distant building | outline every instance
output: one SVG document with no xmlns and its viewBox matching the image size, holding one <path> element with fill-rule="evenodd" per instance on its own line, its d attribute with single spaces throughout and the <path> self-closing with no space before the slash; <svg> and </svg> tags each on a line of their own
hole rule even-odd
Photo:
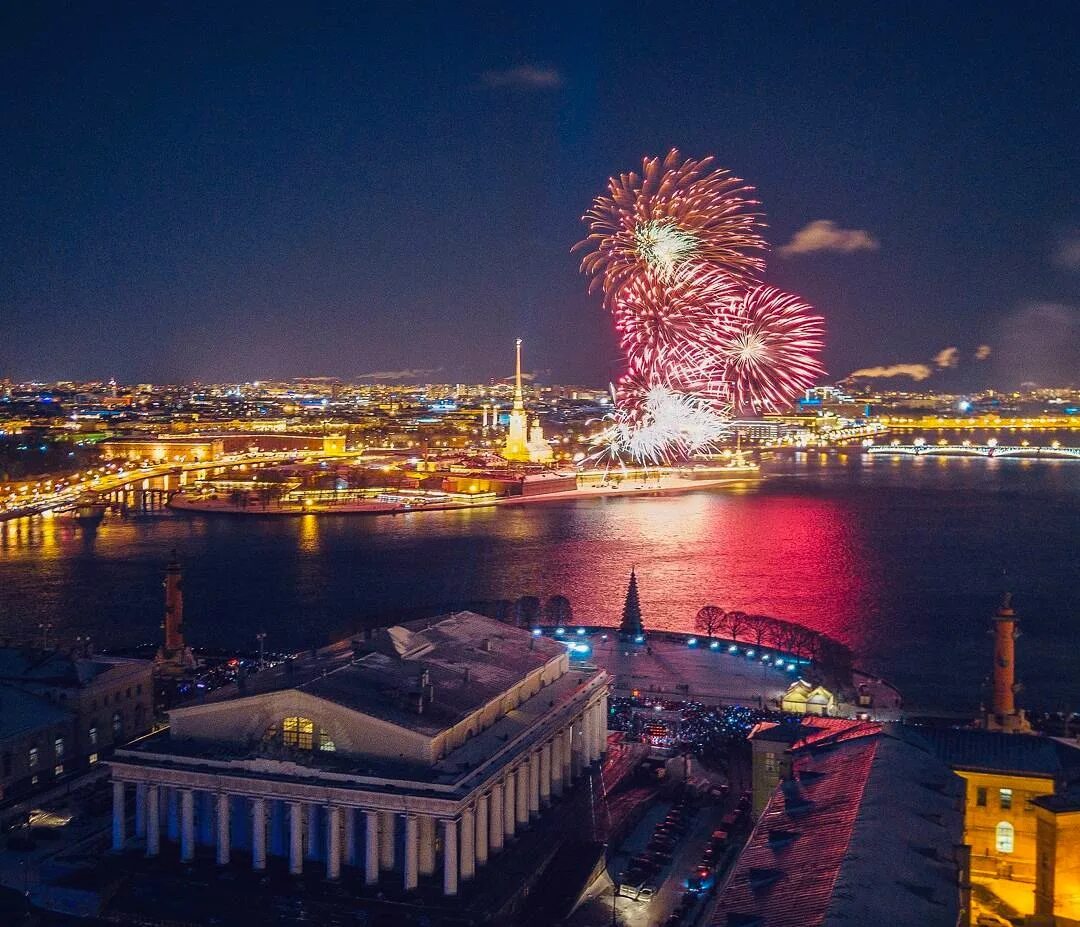
<svg viewBox="0 0 1080 927">
<path fill-rule="evenodd" d="M 0 809 L 5 803 L 31 793 L 43 781 L 51 782 L 57 775 L 62 775 L 67 750 L 74 740 L 74 727 L 72 714 L 55 706 L 46 699 L 0 683 Z"/>
<path fill-rule="evenodd" d="M 150 857 L 160 854 L 162 839 L 178 843 L 181 862 L 205 850 L 224 866 L 239 852 L 256 871 L 275 866 L 299 874 L 307 861 L 335 881 L 349 868 L 368 885 L 390 877 L 407 891 L 430 879 L 447 895 L 456 895 L 460 881 L 481 877 L 484 865 L 580 776 L 606 749 L 608 675 L 594 666 L 570 666 L 566 645 L 469 612 L 384 628 L 362 639 L 347 640 L 251 676 L 170 713 L 170 728 L 118 753 L 110 763 L 114 784 L 114 849 L 127 844 L 126 810 L 131 786 L 136 806 L 136 840 Z"/>
<path fill-rule="evenodd" d="M 801 679 L 794 681 L 782 697 L 781 706 L 784 712 L 801 715 L 832 716 L 836 714 L 837 707 L 836 698 L 832 692 L 821 685 L 813 685 Z"/>
<path fill-rule="evenodd" d="M 747 844 L 720 889 L 720 897 L 711 922 L 714 927 L 842 927 L 846 925 L 888 925 L 892 927 L 956 927 L 966 907 L 966 853 L 957 849 L 962 835 L 961 782 L 925 744 L 900 727 L 867 722 L 813 719 L 790 747 L 790 762 L 781 781 L 771 790 Z"/>
</svg>

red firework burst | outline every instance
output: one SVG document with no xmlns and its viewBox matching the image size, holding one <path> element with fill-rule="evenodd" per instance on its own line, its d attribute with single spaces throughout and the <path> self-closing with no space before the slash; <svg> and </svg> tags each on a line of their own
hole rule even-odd
<svg viewBox="0 0 1080 927">
<path fill-rule="evenodd" d="M 783 411 L 799 393 L 814 385 L 825 372 L 819 356 L 823 346 L 824 322 L 801 298 L 768 286 L 757 286 L 748 291 L 733 307 L 733 314 L 717 332 L 719 352 L 714 366 L 702 379 L 706 382 L 722 380 L 730 384 L 731 396 L 736 410 L 749 409 L 756 412 Z"/>
<path fill-rule="evenodd" d="M 654 375 L 671 376 L 674 368 L 684 363 L 687 356 L 716 342 L 718 335 L 717 328 L 731 313 L 730 306 L 739 302 L 741 296 L 733 279 L 706 266 L 688 265 L 679 269 L 667 283 L 651 272 L 631 276 L 613 298 L 612 310 L 621 345 L 631 367 L 649 379 Z"/>
<path fill-rule="evenodd" d="M 667 281 L 684 262 L 711 263 L 737 279 L 753 280 L 765 265 L 759 252 L 767 247 L 758 230 L 763 225 L 760 215 L 752 210 L 759 203 L 749 196 L 754 190 L 724 169 L 710 169 L 714 158 L 683 160 L 678 150 L 672 149 L 665 158 L 645 158 L 641 176 L 634 172 L 609 179 L 609 194 L 597 197 L 583 218 L 591 233 L 574 248 L 590 248 L 580 264 L 583 272 L 593 275 L 590 292 L 601 286 L 609 301 L 628 279 L 645 270 Z"/>
</svg>

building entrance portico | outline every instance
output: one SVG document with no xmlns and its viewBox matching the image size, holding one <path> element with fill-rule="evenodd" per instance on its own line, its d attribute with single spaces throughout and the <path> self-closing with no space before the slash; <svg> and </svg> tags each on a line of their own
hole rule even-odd
<svg viewBox="0 0 1080 927">
<path fill-rule="evenodd" d="M 462 884 L 481 877 L 485 868 L 601 757 L 606 745 L 607 677 L 603 671 L 570 669 L 559 643 L 541 653 L 526 633 L 492 622 L 505 638 L 507 632 L 525 635 L 522 649 L 539 668 L 535 683 L 526 678 L 510 709 L 506 689 L 483 695 L 488 726 L 478 720 L 456 745 L 441 726 L 434 736 L 444 740 L 443 755 L 427 766 L 386 762 L 381 756 L 345 758 L 338 749 L 314 752 L 308 762 L 294 753 L 259 756 L 201 736 L 179 737 L 174 735 L 215 733 L 218 705 L 241 706 L 242 698 L 209 703 L 216 712 L 174 712 L 174 729 L 119 752 L 113 763 L 113 848 L 117 851 L 138 847 L 150 859 L 175 853 L 181 862 L 203 861 L 220 867 L 245 866 L 259 873 L 272 868 L 295 875 L 315 871 L 327 880 L 369 885 L 390 884 L 407 893 L 426 884 L 448 896 L 458 895 Z M 320 719 L 303 727 L 312 744 L 332 737 L 335 748 L 344 741 L 342 730 Z M 129 810 L 138 823 L 138 832 L 128 826 Z M 481 641 L 476 649 L 486 654 L 492 645 Z"/>
</svg>

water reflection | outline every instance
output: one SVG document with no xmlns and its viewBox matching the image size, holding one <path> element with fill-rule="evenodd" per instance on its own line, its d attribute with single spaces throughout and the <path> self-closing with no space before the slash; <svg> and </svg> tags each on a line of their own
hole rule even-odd
<svg viewBox="0 0 1080 927">
<path fill-rule="evenodd" d="M 131 645 L 159 634 L 162 566 L 174 546 L 185 562 L 186 626 L 196 644 L 251 647 L 257 630 L 267 630 L 269 647 L 305 647 L 343 629 L 481 600 L 565 594 L 581 623 L 617 623 L 629 569 L 637 566 L 645 620 L 654 627 L 690 630 L 696 610 L 708 603 L 800 621 L 849 641 L 869 664 L 896 679 L 911 694 L 964 682 L 960 701 L 975 702 L 985 670 L 985 625 L 1004 583 L 1012 587 L 1026 622 L 1020 668 L 1028 693 L 1080 701 L 1080 687 L 1067 647 L 1080 630 L 1074 527 L 1080 514 L 1080 465 L 1070 462 L 878 457 L 812 452 L 774 461 L 768 481 L 678 496 L 600 499 L 390 517 L 210 518 L 172 516 L 106 520 L 95 535 L 67 519 L 26 519 L 0 524 L 0 635 L 30 640 L 39 622 L 50 620 L 62 637 L 89 633 L 101 644 Z"/>
</svg>

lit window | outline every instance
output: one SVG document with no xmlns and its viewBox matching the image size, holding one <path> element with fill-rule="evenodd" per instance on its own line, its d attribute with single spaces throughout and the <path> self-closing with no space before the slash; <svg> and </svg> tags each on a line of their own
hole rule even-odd
<svg viewBox="0 0 1080 927">
<path fill-rule="evenodd" d="M 90 753 L 88 760 L 90 765 L 93 765 L 97 763 L 99 759 L 98 753 Z"/>
<path fill-rule="evenodd" d="M 97 736 L 97 730 L 96 726 L 91 726 L 88 731 L 88 740 L 90 746 L 96 746 L 98 742 Z"/>
<path fill-rule="evenodd" d="M 986 807 L 987 803 L 987 789 L 984 787 L 979 787 L 977 790 L 976 802 L 978 807 Z"/>
<path fill-rule="evenodd" d="M 112 720 L 112 727 L 114 739 L 121 737 L 123 730 L 123 721 L 121 713 L 118 711 L 114 713 Z"/>
<path fill-rule="evenodd" d="M 1013 791 L 1009 788 L 1000 788 L 999 793 L 1000 808 L 1003 810 L 1008 810 L 1012 808 L 1013 796 Z"/>
<path fill-rule="evenodd" d="M 64 755 L 64 742 L 63 738 L 56 738 L 54 742 L 55 757 L 58 763 L 62 762 Z"/>
<path fill-rule="evenodd" d="M 29 749 L 28 760 L 29 769 L 36 769 L 38 765 L 38 747 L 32 747 Z"/>
<path fill-rule="evenodd" d="M 289 717 L 282 720 L 282 742 L 284 746 L 305 750 L 313 750 L 314 726 L 311 720 L 299 717 Z"/>
<path fill-rule="evenodd" d="M 1012 824 L 1003 820 L 996 825 L 996 850 L 1000 853 L 1013 853 L 1014 849 L 1014 828 Z"/>
<path fill-rule="evenodd" d="M 59 776 L 63 773 L 64 769 L 63 764 L 59 764 L 54 767 L 54 776 Z"/>
</svg>

